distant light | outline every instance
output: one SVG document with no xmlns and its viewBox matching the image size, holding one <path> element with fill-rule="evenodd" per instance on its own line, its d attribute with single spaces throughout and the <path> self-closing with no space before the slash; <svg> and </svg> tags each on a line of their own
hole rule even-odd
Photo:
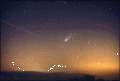
<svg viewBox="0 0 120 81">
<path fill-rule="evenodd" d="M 65 67 L 66 67 L 66 66 L 65 65 Z"/>
<path fill-rule="evenodd" d="M 48 71 L 49 71 L 49 70 L 48 69 Z"/>
<path fill-rule="evenodd" d="M 20 68 L 19 67 L 19 69 L 20 69 Z"/>
<path fill-rule="evenodd" d="M 98 65 L 100 64 L 99 62 Z"/>
<path fill-rule="evenodd" d="M 19 68 L 19 67 L 18 66 L 18 68 Z"/>
<path fill-rule="evenodd" d="M 118 56 L 118 53 L 117 54 Z"/>
<path fill-rule="evenodd" d="M 24 70 L 23 69 L 23 71 L 24 71 Z"/>
<path fill-rule="evenodd" d="M 14 63 L 13 61 L 12 63 Z"/>
<path fill-rule="evenodd" d="M 13 65 L 14 65 L 14 64 L 13 63 Z"/>
<path fill-rule="evenodd" d="M 63 67 L 63 66 L 62 65 L 62 67 Z"/>
</svg>

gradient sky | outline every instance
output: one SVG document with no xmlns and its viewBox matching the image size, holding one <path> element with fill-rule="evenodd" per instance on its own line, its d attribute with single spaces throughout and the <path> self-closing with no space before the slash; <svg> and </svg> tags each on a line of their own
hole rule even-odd
<svg viewBox="0 0 120 81">
<path fill-rule="evenodd" d="M 118 79 L 119 73 L 119 18 L 118 20 L 119 2 L 73 2 L 61 1 L 43 2 L 39 2 L 29 1 L 21 2 L 5 1 L 1 3 L 1 70 L 4 71 L 23 71 L 21 70 L 27 71 L 50 72 L 62 72 L 83 73 L 102 76 L 109 77 L 116 79 Z M 64 67 L 57 68 L 58 64 Z M 52 66 L 56 65 L 54 68 Z M 14 65 L 11 63 L 14 62 Z M 50 68 L 53 68 L 51 71 Z M 20 67 L 20 69 L 17 68 Z"/>
</svg>

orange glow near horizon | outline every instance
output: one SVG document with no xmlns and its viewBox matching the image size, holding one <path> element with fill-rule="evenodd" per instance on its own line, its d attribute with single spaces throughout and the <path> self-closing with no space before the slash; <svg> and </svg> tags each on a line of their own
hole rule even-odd
<svg viewBox="0 0 120 81">
<path fill-rule="evenodd" d="M 92 41 L 92 39 L 88 45 L 86 41 L 86 45 L 81 46 L 81 47 L 78 45 L 74 46 L 71 44 L 70 46 L 66 47 L 59 46 L 59 50 L 54 48 L 57 51 L 53 51 L 51 48 L 44 46 L 46 45 L 42 46 L 38 43 L 36 44 L 23 45 L 20 43 L 17 44 L 12 42 L 16 40 L 12 39 L 11 44 L 13 44 L 13 46 L 6 46 L 6 49 L 2 50 L 2 53 L 10 53 L 5 55 L 9 55 L 7 56 L 2 56 L 2 61 L 1 61 L 4 66 L 6 61 L 7 63 L 7 65 L 5 66 L 10 66 L 7 68 L 3 66 L 4 68 L 4 70 L 13 70 L 14 72 L 13 66 L 11 66 L 11 62 L 14 61 L 15 61 L 15 66 L 19 65 L 19 66 L 24 68 L 26 72 L 27 71 L 39 71 L 43 72 L 48 70 L 46 69 L 51 66 L 51 65 L 55 63 L 55 64 L 59 64 L 60 63 L 64 65 L 64 67 L 66 63 L 67 65 L 72 67 L 72 65 L 75 65 L 76 69 L 77 68 L 83 69 L 87 71 L 89 69 L 92 71 L 98 72 L 101 71 L 112 70 L 114 67 L 114 69 L 118 69 L 119 59 L 118 61 L 119 57 L 117 55 L 117 51 L 116 54 L 115 55 L 115 50 L 116 52 L 118 48 L 115 42 L 113 44 L 108 42 L 101 43 L 97 40 Z M 92 45 L 90 45 L 91 41 L 95 43 Z M 23 42 L 24 44 L 24 41 L 28 41 L 26 38 Z M 76 41 L 77 44 L 80 41 Z M 31 40 L 34 41 L 38 41 L 36 40 Z M 65 58 L 64 55 L 67 55 Z M 112 47 L 116 47 L 116 49 L 114 48 Z M 78 67 L 79 65 L 80 63 L 80 67 Z M 18 71 L 20 70 L 16 69 L 14 70 L 18 70 Z M 104 40 L 99 39 L 102 41 Z M 50 45 L 51 47 L 51 44 L 47 44 Z M 16 46 L 19 45 L 21 46 Z M 65 51 L 68 50 L 70 51 Z M 82 40 L 81 42 L 83 42 Z M 84 65 L 84 69 L 83 67 Z M 63 41 L 64 43 L 64 40 Z M 69 44 L 69 41 L 68 42 Z M 46 54 L 48 55 L 45 55 Z M 10 55 L 12 56 L 9 56 Z M 7 57 L 9 58 L 6 58 Z"/>
<path fill-rule="evenodd" d="M 70 31 L 70 36 L 68 36 L 69 39 L 66 42 L 65 40 L 67 37 L 68 31 L 65 31 L 61 30 L 61 32 L 56 32 L 56 34 L 49 34 L 52 32 L 48 31 L 45 33 L 41 31 L 40 30 L 41 34 L 39 37 L 32 36 L 28 34 L 24 33 L 16 34 L 11 34 L 14 35 L 7 38 L 6 36 L 2 39 L 1 44 L 2 42 L 1 49 L 1 70 L 4 71 L 29 71 L 44 72 L 48 73 L 55 72 L 60 72 L 79 73 L 88 74 L 92 75 L 101 76 L 105 75 L 106 76 L 111 75 L 109 76 L 115 75 L 119 75 L 119 42 L 118 40 L 113 33 L 110 33 L 105 30 L 102 30 L 102 29 L 98 31 L 93 29 L 89 30 L 87 29 L 81 30 L 77 30 L 77 29 L 73 31 Z M 57 66 L 53 69 L 49 71 L 48 70 L 54 66 L 52 65 L 56 65 L 67 66 L 65 67 L 61 67 L 57 68 Z M 14 62 L 14 65 L 11 63 Z"/>
</svg>

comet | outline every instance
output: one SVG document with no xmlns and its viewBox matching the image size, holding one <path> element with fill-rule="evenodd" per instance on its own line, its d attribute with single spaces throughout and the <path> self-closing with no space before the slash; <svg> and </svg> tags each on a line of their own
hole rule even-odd
<svg viewBox="0 0 120 81">
<path fill-rule="evenodd" d="M 64 41 L 66 42 L 71 39 L 71 36 L 68 36 Z"/>
<path fill-rule="evenodd" d="M 66 37 L 65 41 L 66 43 L 68 39 Z"/>
<path fill-rule="evenodd" d="M 74 33 L 68 33 L 67 32 L 66 37 L 64 41 L 67 42 L 68 40 L 75 39 L 76 35 L 77 36 L 76 32 Z"/>
</svg>

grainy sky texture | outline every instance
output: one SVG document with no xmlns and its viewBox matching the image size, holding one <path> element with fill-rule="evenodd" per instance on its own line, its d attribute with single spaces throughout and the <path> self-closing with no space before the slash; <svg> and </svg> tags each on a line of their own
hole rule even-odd
<svg viewBox="0 0 120 81">
<path fill-rule="evenodd" d="M 48 2 L 40 1 L 42 2 L 27 1 L 21 2 L 5 1 L 1 3 L 1 71 L 26 71 L 49 72 L 64 72 L 83 73 L 95 75 L 104 76 L 108 78 L 108 76 L 111 78 L 118 79 L 119 73 L 119 18 L 118 20 L 119 2 L 81 2 L 83 1 L 78 2 L 56 1 Z M 58 65 L 62 66 L 58 68 Z M 51 71 L 50 68 L 54 68 Z M 13 63 L 11 63 L 14 62 L 14 66 Z"/>
</svg>

